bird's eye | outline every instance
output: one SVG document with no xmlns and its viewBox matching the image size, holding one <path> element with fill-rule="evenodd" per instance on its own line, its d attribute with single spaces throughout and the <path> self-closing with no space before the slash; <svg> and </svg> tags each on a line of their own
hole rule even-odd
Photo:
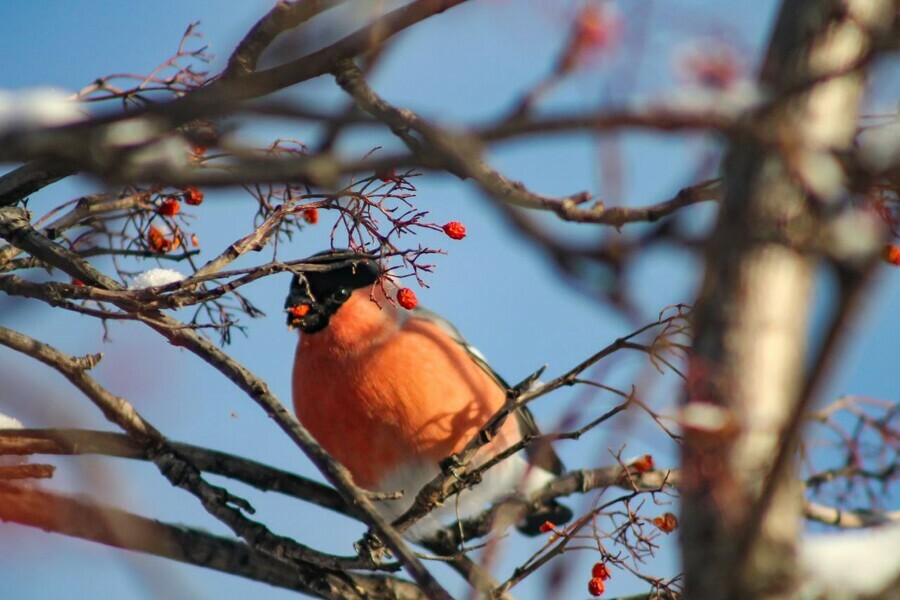
<svg viewBox="0 0 900 600">
<path fill-rule="evenodd" d="M 334 294 L 335 299 L 341 302 L 345 302 L 349 298 L 351 294 L 350 289 L 342 287 L 336 290 Z"/>
</svg>

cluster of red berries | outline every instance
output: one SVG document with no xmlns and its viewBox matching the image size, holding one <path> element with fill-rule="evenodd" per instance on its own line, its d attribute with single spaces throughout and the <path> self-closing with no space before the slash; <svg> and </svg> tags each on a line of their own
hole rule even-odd
<svg viewBox="0 0 900 600">
<path fill-rule="evenodd" d="M 603 594 L 605 590 L 605 581 L 609 579 L 611 576 L 605 563 L 596 563 L 592 569 L 592 576 L 588 583 L 588 591 L 593 596 L 599 596 Z"/>
<path fill-rule="evenodd" d="M 418 305 L 418 300 L 413 290 L 409 288 L 402 288 L 396 293 L 396 298 L 399 305 L 405 309 L 410 310 L 414 309 Z M 457 221 L 451 221 L 442 226 L 443 232 L 452 239 L 457 240 L 463 239 L 466 235 L 466 227 L 461 223 Z"/>
<path fill-rule="evenodd" d="M 175 235 L 168 237 L 159 229 L 151 225 L 146 235 L 147 242 L 152 250 L 160 253 L 164 253 L 179 247 L 181 243 L 180 239 Z M 192 241 L 196 246 L 196 238 L 192 236 Z"/>
<path fill-rule="evenodd" d="M 176 196 L 168 196 L 157 206 L 157 212 L 162 215 L 167 216 L 173 216 L 179 213 L 181 209 L 181 205 Z M 182 191 L 181 196 L 184 201 L 190 205 L 196 206 L 202 203 L 204 196 L 200 190 L 193 186 L 188 186 Z"/>
<path fill-rule="evenodd" d="M 741 77 L 741 67 L 734 52 L 731 47 L 724 44 L 717 44 L 714 48 L 694 49 L 685 55 L 680 66 L 686 78 L 705 87 L 720 90 L 726 90 L 735 84 Z"/>
<path fill-rule="evenodd" d="M 560 73 L 566 73 L 572 69 L 586 56 L 591 53 L 601 52 L 610 48 L 618 41 L 621 36 L 623 25 L 621 18 L 615 10 L 606 5 L 586 5 L 578 14 L 573 25 L 573 29 L 567 46 L 561 57 L 557 68 Z"/>
<path fill-rule="evenodd" d="M 179 196 L 174 195 L 165 197 L 156 208 L 157 213 L 164 216 L 173 217 L 181 211 L 181 203 L 178 198 L 190 205 L 197 206 L 202 203 L 204 196 L 200 190 L 193 186 L 185 187 Z M 165 235 L 158 227 L 151 226 L 146 233 L 146 240 L 150 248 L 154 251 L 164 253 L 181 246 L 181 241 L 177 233 L 170 236 Z M 190 240 L 193 247 L 199 246 L 196 234 L 192 234 Z"/>
</svg>

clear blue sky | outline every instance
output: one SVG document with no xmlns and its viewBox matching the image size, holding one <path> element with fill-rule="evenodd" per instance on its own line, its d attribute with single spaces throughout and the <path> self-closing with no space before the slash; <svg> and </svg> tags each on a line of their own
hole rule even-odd
<svg viewBox="0 0 900 600">
<path fill-rule="evenodd" d="M 422 303 L 452 319 L 505 377 L 515 382 L 545 363 L 552 377 L 634 328 L 624 318 L 562 280 L 542 254 L 510 230 L 473 187 L 445 175 L 418 178 L 419 203 L 439 223 L 458 219 L 469 227 L 466 241 L 452 243 L 437 233 L 421 241 L 448 249 L 426 290 L 417 290 Z M 111 341 L 104 344 L 99 323 L 30 302 L 1 300 L 3 322 L 75 355 L 103 351 L 107 356 L 93 374 L 114 392 L 126 397 L 170 438 L 244 455 L 311 476 L 309 464 L 253 403 L 208 366 L 137 325 L 111 324 Z M 495 116 L 548 70 L 563 39 L 573 3 L 554 0 L 482 0 L 446 13 L 400 36 L 374 77 L 374 86 L 390 100 L 442 121 L 483 121 Z M 50 86 L 73 92 L 101 76 L 118 72 L 147 73 L 172 53 L 188 23 L 197 21 L 216 59 L 210 68 L 217 71 L 240 36 L 272 3 L 257 1 L 162 1 L 145 3 L 108 1 L 85 2 L 15 2 L 5 9 L 0 25 L 0 55 L 6 57 L 0 89 Z M 289 593 L 214 572 L 113 550 L 66 537 L 0 524 L 0 588 L 8 598 L 287 598 Z M 582 107 L 664 97 L 677 85 L 671 71 L 673 53 L 685 40 L 703 35 L 729 40 L 743 50 L 747 64 L 754 64 L 773 18 L 775 2 L 659 1 L 623 4 L 626 41 L 646 36 L 639 56 L 618 51 L 581 70 L 552 97 L 550 105 Z M 184 522 L 224 534 L 224 530 L 187 495 L 169 487 L 149 465 L 80 458 L 58 458 L 58 475 L 47 488 L 82 492 L 153 517 Z M 896 400 L 895 362 L 900 323 L 892 309 L 900 303 L 900 274 L 884 272 L 851 336 L 852 349 L 840 363 L 824 398 L 849 393 Z M 111 429 L 84 398 L 49 370 L 9 351 L 0 350 L 0 409 L 35 427 L 63 426 Z M 597 145 L 578 136 L 503 147 L 492 156 L 496 166 L 540 192 L 563 194 L 584 189 L 603 195 L 613 192 L 597 173 L 600 156 Z M 631 134 L 621 136 L 623 200 L 636 205 L 663 200 L 689 182 L 707 146 L 705 140 Z M 279 399 L 289 402 L 289 372 L 295 337 L 285 329 L 281 309 L 288 278 L 284 275 L 262 280 L 244 290 L 269 317 L 247 322 L 248 337 L 237 335 L 228 352 L 268 382 Z M 246 494 L 272 529 L 324 550 L 347 554 L 362 531 L 356 524 L 274 495 L 265 496 L 229 483 L 237 494 Z M 648 320 L 667 304 L 691 301 L 700 266 L 695 257 L 668 247 L 639 260 L 629 288 Z M 558 447 L 567 465 L 581 468 L 610 463 L 608 450 L 627 442 L 626 457 L 651 452 L 662 466 L 674 465 L 673 449 L 656 429 L 639 419 Z M 208 192 L 197 227 L 206 259 L 251 230 L 253 209 L 239 192 Z M 550 431 L 575 400 L 587 414 L 600 414 L 615 400 L 608 395 L 589 396 L 568 390 L 533 405 L 542 427 Z M 73 178 L 32 197 L 30 207 L 38 214 L 65 200 L 104 188 L 88 178 Z M 300 258 L 326 247 L 328 226 L 325 222 L 280 247 L 281 258 Z M 583 596 L 593 555 L 584 551 L 562 557 L 575 572 L 569 597 Z M 624 385 L 645 372 L 641 361 L 621 359 L 606 371 L 604 382 Z M 323 78 L 290 92 L 307 102 L 333 102 L 332 82 Z M 642 397 L 663 411 L 676 401 L 670 385 L 647 386 Z M 590 240 L 616 232 L 562 225 L 554 230 L 573 239 Z M 608 596 L 642 592 L 642 584 L 616 573 Z M 302 127 L 256 129 L 259 140 L 309 135 Z M 518 598 L 543 598 L 540 579 L 516 589 Z M 520 559 L 539 548 L 539 542 L 517 538 L 513 555 Z M 657 572 L 674 574 L 675 557 L 664 549 Z M 244 267 L 272 257 L 269 250 L 241 261 Z M 462 590 L 456 578 L 437 568 L 451 589 Z M 830 297 L 824 285 L 818 303 L 824 307 Z M 697 220 L 709 219 L 708 209 L 696 209 Z"/>
</svg>

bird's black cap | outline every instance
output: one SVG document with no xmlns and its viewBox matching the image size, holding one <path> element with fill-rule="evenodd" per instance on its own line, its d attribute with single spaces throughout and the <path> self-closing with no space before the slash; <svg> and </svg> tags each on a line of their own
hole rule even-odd
<svg viewBox="0 0 900 600">
<path fill-rule="evenodd" d="M 370 286 L 376 282 L 380 274 L 377 263 L 372 259 L 345 249 L 322 251 L 310 257 L 310 263 L 321 265 L 322 270 L 311 270 L 293 276 L 285 305 L 288 327 L 298 327 L 302 332 L 310 334 L 323 330 L 327 326 L 330 319 L 350 296 L 354 290 Z"/>
</svg>

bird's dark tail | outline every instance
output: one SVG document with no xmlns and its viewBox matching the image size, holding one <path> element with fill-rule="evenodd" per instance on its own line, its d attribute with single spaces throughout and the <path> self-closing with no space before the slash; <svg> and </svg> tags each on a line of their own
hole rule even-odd
<svg viewBox="0 0 900 600">
<path fill-rule="evenodd" d="M 545 533 L 541 528 L 545 523 L 549 522 L 556 526 L 562 525 L 572 519 L 573 515 L 573 511 L 566 506 L 552 499 L 551 501 L 543 505 L 537 510 L 528 515 L 517 525 L 517 529 L 523 534 L 532 537 Z"/>
</svg>

